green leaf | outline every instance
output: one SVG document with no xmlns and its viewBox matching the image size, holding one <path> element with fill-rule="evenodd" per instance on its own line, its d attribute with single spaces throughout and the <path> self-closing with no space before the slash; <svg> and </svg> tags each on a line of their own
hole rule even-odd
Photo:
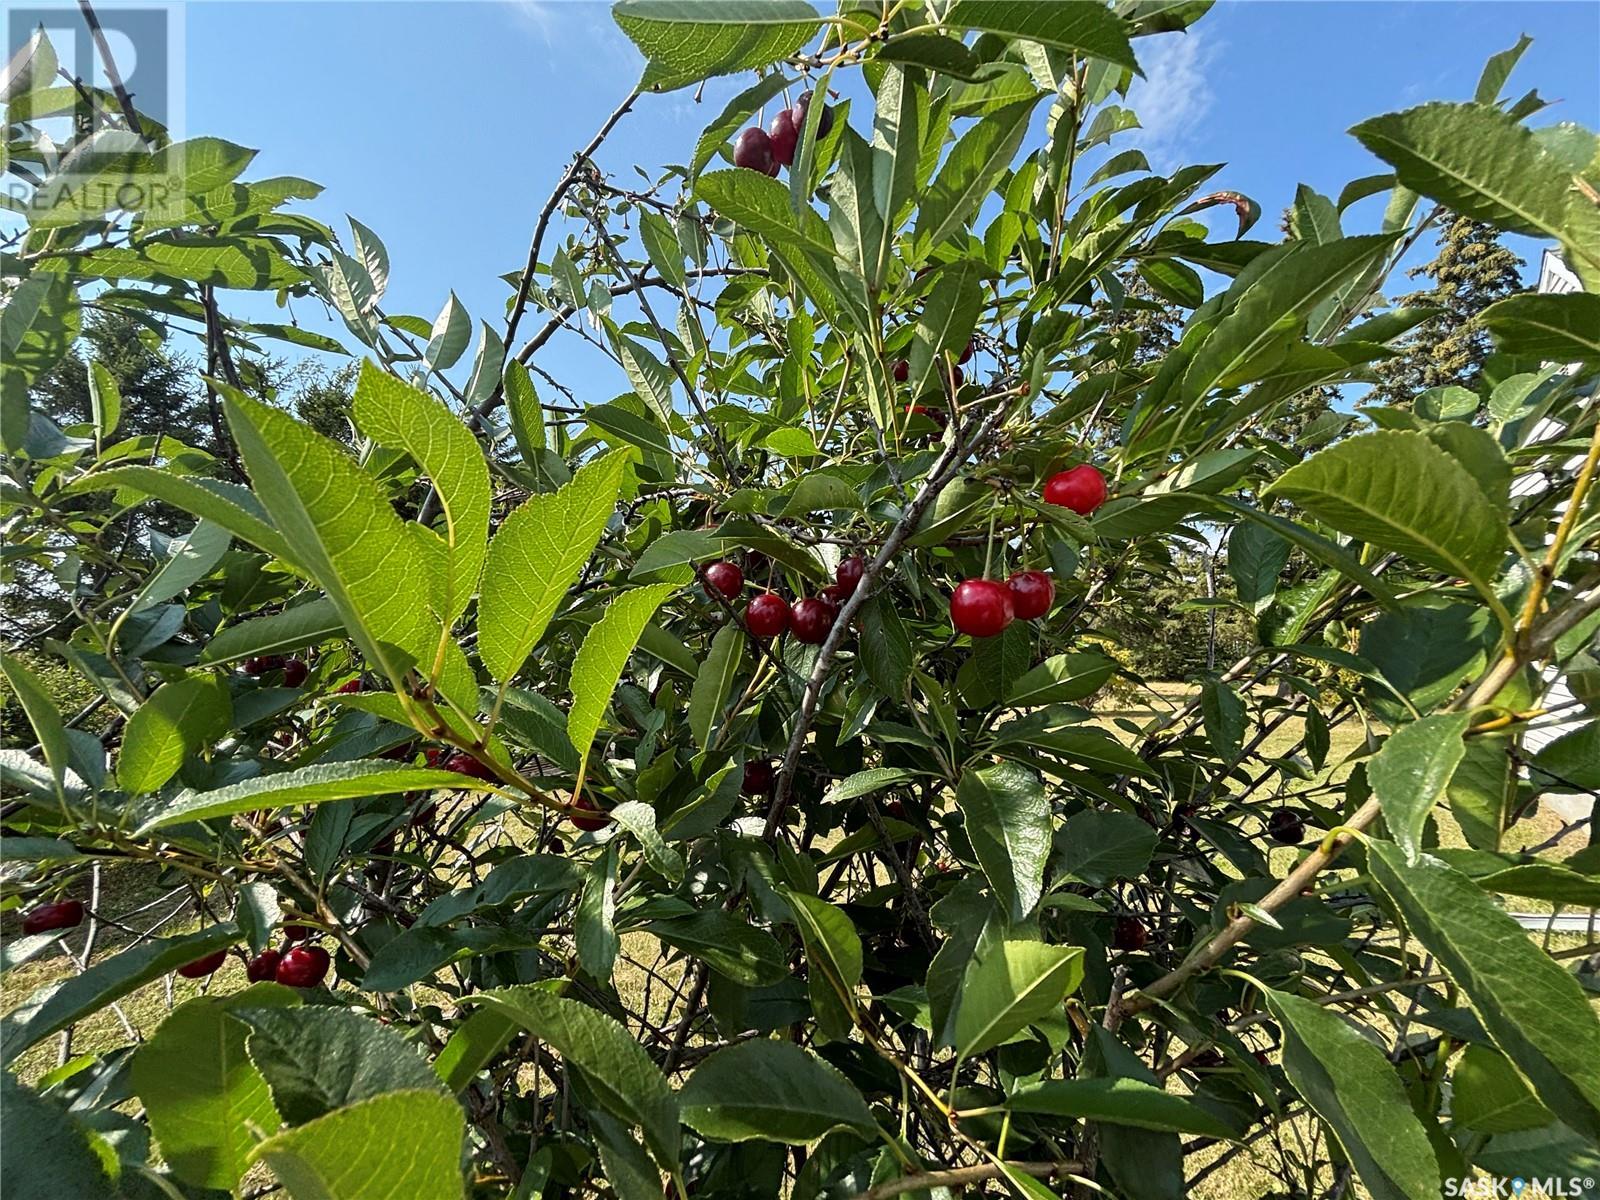
<svg viewBox="0 0 1600 1200">
<path fill-rule="evenodd" d="M 1600 363 L 1600 296 L 1582 291 L 1565 294 L 1529 294 L 1510 297 L 1492 304 L 1478 315 L 1478 321 L 1488 328 L 1500 349 L 1510 354 L 1553 362 L 1593 364 Z"/>
<path fill-rule="evenodd" d="M 916 777 L 911 771 L 898 768 L 877 767 L 859 771 L 831 785 L 824 796 L 824 801 L 828 803 L 847 801 L 910 782 Z"/>
<path fill-rule="evenodd" d="M 959 1058 L 969 1058 L 998 1046 L 1028 1025 L 1055 1012 L 1083 978 L 1083 948 L 1052 945 L 1008 936 L 988 929 L 979 940 L 964 977 L 951 1020 L 951 1037 Z"/>
<path fill-rule="evenodd" d="M 1074 652 L 1052 656 L 1025 673 L 1012 684 L 1006 696 L 1006 704 L 1011 707 L 1028 707 L 1079 700 L 1098 691 L 1116 670 L 1116 663 L 1106 656 L 1095 652 Z"/>
<path fill-rule="evenodd" d="M 360 1102 L 274 1136 L 257 1147 L 256 1159 L 266 1162 L 294 1200 L 431 1200 L 461 1200 L 463 1184 L 460 1162 L 466 1120 L 456 1100 L 437 1091 L 395 1091 Z"/>
<path fill-rule="evenodd" d="M 424 358 L 427 363 L 439 371 L 446 371 L 457 362 L 471 338 L 472 320 L 467 310 L 452 291 L 446 304 L 433 323 Z"/>
<path fill-rule="evenodd" d="M 1527 235 L 1569 239 L 1569 207 L 1590 203 L 1571 188 L 1571 177 L 1558 158 L 1544 150 L 1533 133 L 1508 114 L 1484 104 L 1436 102 L 1373 118 L 1354 126 L 1351 131 L 1372 153 L 1393 165 L 1400 183 L 1442 203 L 1454 212 Z M 1600 262 L 1600 248 L 1590 247 L 1582 255 L 1589 263 Z"/>
<path fill-rule="evenodd" d="M 1101 59 L 1138 73 L 1138 68 L 1123 20 L 1100 3 L 1038 3 L 1033 0 L 958 0 L 944 16 L 947 25 L 1019 38 Z"/>
<path fill-rule="evenodd" d="M 10 1072 L 0 1073 L 0 1176 L 4 1176 L 7 1200 L 112 1200 L 125 1194 L 106 1176 L 104 1162 L 89 1145 L 87 1132 L 64 1107 L 22 1085 Z"/>
<path fill-rule="evenodd" d="M 899 697 L 904 695 L 914 662 L 914 652 L 909 634 L 891 596 L 886 592 L 881 592 L 869 599 L 862 609 L 862 632 L 858 651 L 869 681 L 887 696 Z"/>
<path fill-rule="evenodd" d="M 229 946 L 239 939 L 239 930 L 229 923 L 210 927 L 195 934 L 142 942 L 96 963 L 83 972 L 47 989 L 47 994 L 36 1004 L 31 1000 L 0 1020 L 0 1062 L 8 1063 L 40 1041 L 182 965 Z"/>
<path fill-rule="evenodd" d="M 965 819 L 965 831 L 993 890 L 1015 923 L 1023 920 L 1034 910 L 1042 893 L 1045 863 L 1050 851 L 1052 831 L 1051 808 L 1039 776 L 1015 763 L 1006 762 L 963 773 L 957 791 L 957 802 Z"/>
<path fill-rule="evenodd" d="M 1411 933 L 1431 953 L 1466 994 L 1491 1037 L 1533 1087 L 1540 1100 L 1566 1124 L 1593 1139 L 1600 1138 L 1600 1024 L 1577 980 L 1530 940 L 1523 928 L 1465 875 L 1427 853 L 1411 861 L 1392 843 L 1373 841 L 1368 844 L 1368 863 L 1374 879 L 1407 923 Z"/>
<path fill-rule="evenodd" d="M 611 819 L 631 834 L 640 845 L 650 866 L 671 883 L 676 884 L 682 880 L 685 868 L 681 855 L 664 841 L 657 828 L 655 810 L 648 805 L 637 801 L 626 801 L 608 810 Z"/>
<path fill-rule="evenodd" d="M 335 605 L 326 596 L 319 596 L 304 603 L 264 616 L 252 618 L 226 628 L 209 641 L 199 656 L 201 665 L 219 665 L 257 656 L 298 650 L 332 638 L 344 629 Z"/>
<path fill-rule="evenodd" d="M 612 8 L 615 21 L 649 62 L 640 86 L 645 89 L 668 90 L 709 77 L 763 67 L 796 52 L 817 33 L 821 21 L 815 9 L 801 0 L 622 0 Z"/>
<path fill-rule="evenodd" d="M 507 362 L 503 378 L 503 389 L 509 422 L 522 461 L 531 467 L 539 462 L 540 454 L 547 448 L 547 435 L 542 407 L 530 373 L 520 361 L 514 358 Z"/>
<path fill-rule="evenodd" d="M 1488 1046 L 1478 1043 L 1467 1046 L 1456 1064 L 1451 1077 L 1451 1117 L 1455 1124 L 1484 1133 L 1502 1133 L 1539 1128 L 1554 1122 L 1554 1116 L 1538 1100 L 1507 1058 Z"/>
<path fill-rule="evenodd" d="M 196 752 L 227 734 L 232 724 L 233 712 L 230 694 L 224 682 L 213 674 L 191 676 L 161 685 L 128 719 L 117 764 L 118 784 L 126 791 L 135 793 L 156 791 L 177 772 L 187 754 Z"/>
<path fill-rule="evenodd" d="M 914 237 L 923 254 L 960 230 L 975 213 L 1009 167 L 1026 130 L 1036 100 L 1031 98 L 1008 105 L 981 118 L 951 149 L 939 171 L 920 198 Z"/>
<path fill-rule="evenodd" d="M 1385 821 L 1393 837 L 1409 859 L 1415 859 L 1422 849 L 1422 834 L 1431 811 L 1445 793 L 1447 785 L 1466 752 L 1464 736 L 1473 719 L 1470 713 L 1428 715 L 1393 732 L 1368 765 L 1368 775 L 1373 791 L 1382 806 Z"/>
<path fill-rule="evenodd" d="M 841 1073 L 800 1047 L 785 1041 L 754 1040 L 720 1049 L 701 1061 L 678 1095 L 685 1123 L 704 1136 L 719 1141 L 735 1142 L 756 1139 L 799 1145 L 812 1143 L 834 1128 L 846 1125 L 872 1135 L 876 1122 L 858 1090 Z"/>
<path fill-rule="evenodd" d="M 836 247 L 836 254 L 850 276 L 863 285 L 868 293 L 876 293 L 882 282 L 882 249 L 886 238 L 883 214 L 878 210 L 873 181 L 874 154 L 866 140 L 846 125 L 840 135 L 837 168 L 831 176 L 828 193 L 829 213 L 828 222 Z"/>
<path fill-rule="evenodd" d="M 785 888 L 780 892 L 789 905 L 806 950 L 808 992 L 819 1029 L 827 1038 L 842 1040 L 848 1037 L 854 1025 L 855 992 L 860 983 L 863 961 L 860 938 L 848 916 L 839 908 L 817 897 Z"/>
<path fill-rule="evenodd" d="M 1283 1064 L 1293 1084 L 1313 1110 L 1334 1131 L 1361 1180 L 1375 1200 L 1435 1200 L 1442 1193 L 1437 1163 L 1425 1130 L 1413 1112 L 1403 1084 L 1382 1051 L 1333 1012 L 1301 997 L 1263 988 L 1263 995 L 1270 1011 L 1283 1027 L 1285 1038 Z"/>
<path fill-rule="evenodd" d="M 1424 434 L 1406 431 L 1379 431 L 1338 442 L 1287 471 L 1266 490 L 1291 499 L 1334 528 L 1382 548 L 1394 550 L 1466 579 L 1488 596 L 1510 538 L 1504 514 L 1491 503 L 1465 468 Z"/>
<path fill-rule="evenodd" d="M 136 832 L 141 836 L 154 830 L 186 822 L 206 820 L 258 809 L 269 809 L 420 790 L 457 789 L 492 791 L 495 785 L 447 771 L 380 760 L 359 760 L 316 764 L 276 774 L 258 777 L 209 791 L 185 790 L 142 824 Z"/>
<path fill-rule="evenodd" d="M 789 972 L 782 949 L 772 935 L 751 925 L 733 913 L 712 909 L 679 918 L 651 922 L 644 929 L 665 943 L 703 960 L 719 973 L 748 988 L 769 985 L 788 978 Z"/>
<path fill-rule="evenodd" d="M 1019 1088 L 1006 1102 L 1013 1111 L 1083 1119 L 1155 1130 L 1226 1139 L 1236 1138 L 1238 1132 L 1193 1102 L 1136 1079 L 1103 1077 L 1044 1081 Z"/>
<path fill-rule="evenodd" d="M 92 419 L 95 426 L 97 438 L 103 443 L 113 435 L 120 421 L 122 401 L 115 377 L 104 363 L 97 360 L 90 364 L 88 378 Z"/>
<path fill-rule="evenodd" d="M 414 662 L 431 664 L 440 638 L 439 625 L 428 604 L 430 585 L 445 569 L 444 545 L 431 533 L 401 520 L 376 482 L 349 458 L 342 447 L 277 409 L 233 392 L 224 401 L 232 433 L 263 505 L 293 552 L 295 561 L 307 569 L 331 599 L 366 659 L 394 681 L 401 678 L 407 665 L 394 654 L 397 647 Z"/>
<path fill-rule="evenodd" d="M 1498 99 L 1502 88 L 1518 61 L 1533 39 L 1524 34 L 1520 36 L 1516 44 L 1507 50 L 1491 55 L 1486 62 L 1475 90 L 1474 99 L 1479 104 L 1494 105 Z"/>
<path fill-rule="evenodd" d="M 460 1094 L 509 1041 L 519 1026 L 501 1011 L 491 1008 L 482 1008 L 474 1011 L 462 1022 L 456 1026 L 448 1041 L 435 1060 L 434 1067 L 439 1077 L 452 1094 Z"/>
<path fill-rule="evenodd" d="M 296 564 L 296 560 L 285 541 L 272 526 L 266 510 L 247 488 L 223 481 L 182 475 L 150 467 L 126 466 L 92 473 L 74 482 L 64 493 L 68 495 L 100 490 L 123 489 L 161 500 L 226 528 L 236 536 L 287 563 Z"/>
<path fill-rule="evenodd" d="M 234 1190 L 250 1164 L 251 1154 L 259 1138 L 276 1132 L 281 1120 L 265 1080 L 246 1055 L 247 1028 L 230 1011 L 240 1005 L 292 1005 L 300 1002 L 292 990 L 273 984 L 260 984 L 226 999 L 200 997 L 176 1008 L 132 1057 L 131 1086 L 143 1103 L 163 1158 L 179 1180 L 198 1186 Z"/>
<path fill-rule="evenodd" d="M 479 603 L 479 648 L 484 664 L 497 679 L 508 680 L 519 671 L 592 554 L 613 511 L 625 467 L 634 451 L 615 450 L 580 469 L 570 482 L 555 493 L 534 495 L 503 521 L 489 546 Z"/>
<path fill-rule="evenodd" d="M 536 985 L 492 990 L 465 998 L 470 1003 L 487 1003 L 553 1047 L 573 1069 L 581 1074 L 603 1108 L 619 1118 L 642 1128 L 646 1142 L 659 1163 L 674 1170 L 678 1165 L 680 1131 L 677 1099 L 664 1076 L 628 1030 L 607 1015 Z"/>
<path fill-rule="evenodd" d="M 567 723 L 569 738 L 585 761 L 625 665 L 637 644 L 644 627 L 667 597 L 678 589 L 672 584 L 656 584 L 623 592 L 609 603 L 602 618 L 590 628 L 574 659 L 571 680 L 573 700 Z"/>
<path fill-rule="evenodd" d="M 748 120 L 770 100 L 781 92 L 789 81 L 781 71 L 766 76 L 730 100 L 714 122 L 708 125 L 698 141 L 690 162 L 689 175 L 692 181 L 727 144 Z"/>
<path fill-rule="evenodd" d="M 1227 566 L 1240 600 L 1258 611 L 1275 595 L 1279 578 L 1288 562 L 1291 548 L 1287 540 L 1269 528 L 1251 522 L 1239 522 L 1230 532 L 1227 544 Z"/>
<path fill-rule="evenodd" d="M 1137 879 L 1148 867 L 1159 838 L 1157 831 L 1132 814 L 1114 811 L 1085 810 L 1067 819 L 1062 825 L 1058 836 L 1062 850 L 1056 866 L 1061 875 L 1095 887 L 1104 887 L 1119 879 Z"/>
<path fill-rule="evenodd" d="M 406 450 L 429 477 L 440 498 L 451 570 L 439 579 L 445 590 L 439 614 L 447 625 L 459 617 L 476 592 L 483 565 L 489 528 L 490 491 L 488 469 L 477 441 L 466 425 L 437 400 L 384 372 L 368 361 L 363 361 L 352 401 L 352 415 L 360 430 L 379 444 Z"/>
<path fill-rule="evenodd" d="M 788 188 L 759 172 L 735 168 L 702 175 L 695 184 L 696 195 L 719 214 L 778 245 L 784 245 L 832 258 L 835 246 L 827 224 L 811 207 L 805 207 L 797 215 L 789 203 Z"/>
<path fill-rule="evenodd" d="M 165 559 L 147 579 L 125 611 L 130 615 L 174 598 L 211 572 L 230 546 L 231 534 L 223 526 L 201 519 L 187 535 L 172 540 L 167 546 Z"/>
<path fill-rule="evenodd" d="M 24 711 L 38 739 L 51 773 L 57 798 L 64 798 L 64 782 L 71 760 L 71 751 L 64 722 L 54 702 L 39 678 L 18 659 L 6 654 L 0 654 L 0 671 Z"/>
<path fill-rule="evenodd" d="M 728 624 L 719 629 L 713 638 L 709 652 L 701 665 L 691 692 L 688 710 L 688 722 L 696 743 L 703 750 L 710 748 L 713 732 L 720 729 L 739 669 L 743 664 L 743 632 L 737 624 Z"/>
<path fill-rule="evenodd" d="M 930 103 L 927 90 L 908 77 L 901 67 L 888 65 L 876 89 L 876 102 L 871 140 L 873 149 L 873 192 L 877 210 L 882 216 L 882 243 L 878 249 L 876 277 L 883 278 L 894 238 L 906 209 L 914 198 L 919 176 L 923 132 L 928 125 Z M 886 46 L 880 46 L 878 60 L 884 63 Z"/>
<path fill-rule="evenodd" d="M 920 397 L 930 390 L 942 389 L 949 363 L 961 355 L 971 339 L 983 299 L 980 266 L 971 259 L 962 259 L 941 269 L 918 319 L 916 340 L 912 343 L 909 362 L 909 384 L 911 395 Z"/>
<path fill-rule="evenodd" d="M 354 1103 L 385 1093 L 412 1090 L 446 1091 L 438 1076 L 416 1047 L 396 1030 L 353 1011 L 316 1006 L 259 1008 L 241 1001 L 233 1006 L 235 1016 L 249 1027 L 247 1049 L 251 1062 L 258 1068 L 285 1123 L 297 1126 Z"/>
<path fill-rule="evenodd" d="M 71 277 L 89 279 L 144 280 L 182 280 L 215 287 L 273 291 L 307 283 L 309 276 L 285 258 L 283 250 L 270 238 L 236 236 L 206 237 L 189 235 L 169 240 L 145 242 L 136 247 L 115 247 L 62 257 L 61 261 Z"/>
</svg>

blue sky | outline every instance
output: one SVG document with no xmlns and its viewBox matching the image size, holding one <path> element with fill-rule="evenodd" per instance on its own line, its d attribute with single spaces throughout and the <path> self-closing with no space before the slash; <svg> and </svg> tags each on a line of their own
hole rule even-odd
<svg viewBox="0 0 1600 1200">
<path fill-rule="evenodd" d="M 218 0 L 187 5 L 187 132 L 213 134 L 261 149 L 250 175 L 300 174 L 327 188 L 308 211 L 342 229 L 349 212 L 384 238 L 393 264 L 386 310 L 433 317 L 453 287 L 475 316 L 499 320 L 507 290 L 497 276 L 520 268 L 536 212 L 574 149 L 585 143 L 635 80 L 641 60 L 610 20 L 608 5 L 587 0 L 460 0 L 456 2 Z M 1136 45 L 1146 72 L 1130 100 L 1145 125 L 1114 144 L 1144 148 L 1158 169 L 1199 161 L 1228 163 L 1212 185 L 1246 192 L 1263 205 L 1257 235 L 1274 239 L 1276 218 L 1302 181 L 1334 196 L 1345 181 L 1381 168 L 1345 131 L 1364 117 L 1433 99 L 1469 99 L 1484 59 L 1528 32 L 1535 40 L 1508 86 L 1514 95 L 1534 86 L 1556 103 L 1534 123 L 1569 120 L 1600 128 L 1600 7 L 1591 3 L 1236 0 L 1221 3 L 1189 33 L 1140 40 Z M 622 177 L 633 165 L 686 161 L 697 135 L 747 79 L 712 81 L 698 105 L 691 89 L 642 100 L 601 151 L 602 166 Z M 591 352 L 556 341 L 539 360 L 558 375 L 573 373 L 592 390 L 581 399 L 605 399 L 622 385 L 621 377 L 596 377 Z M 1377 221 L 1381 198 L 1354 209 L 1349 227 Z M 315 310 L 301 306 L 303 324 L 326 328 Z M 1518 248 L 1536 269 L 1538 248 L 1519 239 Z"/>
</svg>

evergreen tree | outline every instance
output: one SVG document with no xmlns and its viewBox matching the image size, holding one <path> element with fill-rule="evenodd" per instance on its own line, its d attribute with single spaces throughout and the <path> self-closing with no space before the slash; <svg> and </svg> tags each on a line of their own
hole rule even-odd
<svg viewBox="0 0 1600 1200">
<path fill-rule="evenodd" d="M 1374 394 L 1388 404 L 1406 404 L 1428 388 L 1452 384 L 1474 389 L 1492 344 L 1477 317 L 1485 307 L 1524 288 L 1520 271 L 1524 261 L 1500 242 L 1500 233 L 1491 226 L 1457 215 L 1440 231 L 1436 258 L 1408 272 L 1411 278 L 1426 277 L 1433 286 L 1402 296 L 1397 303 L 1402 306 L 1434 306 L 1443 311 L 1415 329 L 1399 345 L 1401 356 L 1374 365 L 1380 380 Z"/>
</svg>

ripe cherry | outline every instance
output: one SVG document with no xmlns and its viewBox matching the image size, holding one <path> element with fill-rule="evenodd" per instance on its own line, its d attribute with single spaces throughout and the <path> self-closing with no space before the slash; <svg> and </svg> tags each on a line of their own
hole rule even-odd
<svg viewBox="0 0 1600 1200">
<path fill-rule="evenodd" d="M 734 163 L 738 167 L 759 171 L 764 174 L 774 174 L 776 167 L 771 140 L 767 132 L 757 127 L 752 127 L 743 131 L 736 140 L 734 152 Z"/>
<path fill-rule="evenodd" d="M 825 641 L 833 626 L 838 611 L 825 600 L 820 598 L 806 598 L 797 602 L 791 609 L 791 627 L 795 637 L 803 643 L 817 645 Z"/>
<path fill-rule="evenodd" d="M 551 835 L 548 839 L 545 849 L 547 853 L 554 854 L 564 854 L 567 848 L 564 840 L 557 836 Z"/>
<path fill-rule="evenodd" d="M 572 823 L 580 830 L 593 831 L 604 828 L 610 821 L 609 816 L 602 812 L 588 795 L 580 795 L 575 804 L 576 809 L 584 813 L 593 813 L 593 816 L 578 815 L 577 813 L 569 814 Z"/>
<path fill-rule="evenodd" d="M 226 950 L 224 949 L 192 961 L 177 968 L 177 974 L 183 977 L 193 979 L 202 978 L 212 974 L 221 967 L 226 958 Z"/>
<path fill-rule="evenodd" d="M 1130 916 L 1121 916 L 1116 919 L 1113 929 L 1112 946 L 1119 951 L 1137 951 L 1142 949 L 1148 941 L 1148 933 L 1143 923 L 1137 918 Z"/>
<path fill-rule="evenodd" d="M 920 405 L 912 405 L 907 407 L 907 411 L 912 415 L 926 418 L 942 429 L 946 428 L 948 424 L 948 418 L 945 412 L 939 408 Z"/>
<path fill-rule="evenodd" d="M 969 340 L 957 361 L 961 365 L 965 365 L 972 357 L 976 348 L 975 340 Z"/>
<path fill-rule="evenodd" d="M 772 638 L 781 635 L 788 627 L 791 615 L 790 608 L 786 600 L 771 591 L 755 596 L 745 608 L 745 623 L 749 631 L 757 637 Z"/>
<path fill-rule="evenodd" d="M 293 943 L 305 941 L 313 936 L 316 932 L 315 928 L 302 924 L 291 924 L 283 927 L 282 933 L 287 942 Z"/>
<path fill-rule="evenodd" d="M 846 589 L 846 595 L 853 594 L 859 584 L 865 569 L 865 561 L 862 555 L 857 554 L 848 557 L 841 561 L 836 569 L 835 576 L 838 584 Z"/>
<path fill-rule="evenodd" d="M 276 970 L 276 982 L 298 988 L 309 988 L 317 986 L 327 973 L 331 960 L 329 953 L 319 946 L 296 946 L 283 954 Z"/>
<path fill-rule="evenodd" d="M 825 586 L 819 593 L 820 598 L 838 611 L 849 598 L 853 590 L 840 583 L 835 583 Z"/>
<path fill-rule="evenodd" d="M 290 658 L 283 665 L 284 684 L 289 687 L 300 687 L 305 681 L 309 672 L 309 667 L 303 660 L 296 658 Z"/>
<path fill-rule="evenodd" d="M 791 111 L 797 131 L 803 126 L 812 97 L 812 93 L 808 92 L 801 95 Z M 833 125 L 834 113 L 830 107 L 825 106 L 819 118 L 816 136 L 820 139 L 827 136 Z"/>
<path fill-rule="evenodd" d="M 725 597 L 730 598 L 737 596 L 742 589 L 744 581 L 743 573 L 737 565 L 728 561 L 719 561 L 709 564 L 704 570 L 705 581 Z"/>
<path fill-rule="evenodd" d="M 38 905 L 22 918 L 22 929 L 25 934 L 36 934 L 75 927 L 82 923 L 85 908 L 79 900 L 67 899 Z"/>
<path fill-rule="evenodd" d="M 247 962 L 247 978 L 251 983 L 275 981 L 278 968 L 283 955 L 278 950 L 267 949 Z"/>
<path fill-rule="evenodd" d="M 768 130 L 772 155 L 775 161 L 784 167 L 792 164 L 799 133 L 792 108 L 786 108 L 778 112 L 771 122 Z"/>
<path fill-rule="evenodd" d="M 960 366 L 951 366 L 949 369 L 949 380 L 951 388 L 958 388 L 964 383 L 964 372 Z"/>
<path fill-rule="evenodd" d="M 958 632 L 974 637 L 991 637 L 999 634 L 1011 623 L 1015 615 L 1012 594 L 1006 585 L 994 580 L 982 579 L 969 579 L 959 584 L 951 596 L 950 611 L 952 623 Z"/>
<path fill-rule="evenodd" d="M 363 686 L 360 678 L 355 678 L 346 682 L 336 689 L 336 694 L 360 694 L 363 690 Z"/>
<path fill-rule="evenodd" d="M 747 795 L 765 795 L 771 788 L 774 778 L 774 770 L 770 762 L 763 760 L 752 760 L 744 765 L 740 791 Z"/>
<path fill-rule="evenodd" d="M 1272 840 L 1282 845 L 1297 845 L 1302 841 L 1304 833 L 1304 822 L 1301 816 L 1291 809 L 1281 808 L 1271 812 L 1267 822 L 1267 831 Z"/>
<path fill-rule="evenodd" d="M 1092 513 L 1106 500 L 1108 492 L 1104 477 L 1098 469 L 1087 463 L 1056 474 L 1046 482 L 1043 494 L 1045 502 L 1065 507 L 1086 516 Z"/>
<path fill-rule="evenodd" d="M 903 383 L 907 381 L 909 376 L 909 364 L 908 360 L 902 358 L 895 361 L 892 365 L 891 371 L 894 379 L 897 382 Z"/>
<path fill-rule="evenodd" d="M 283 660 L 281 656 L 273 655 L 251 656 L 243 661 L 242 666 L 246 673 L 259 677 L 283 665 Z"/>
<path fill-rule="evenodd" d="M 444 769 L 454 773 L 481 780 L 490 780 L 494 778 L 494 773 L 488 766 L 464 751 L 457 751 L 449 756 L 444 763 Z"/>
<path fill-rule="evenodd" d="M 1007 586 L 1011 593 L 1016 617 L 1023 620 L 1031 620 L 1047 614 L 1054 601 L 1055 590 L 1052 578 L 1048 573 L 1037 570 L 1022 570 L 1012 574 L 1007 581 Z"/>
</svg>

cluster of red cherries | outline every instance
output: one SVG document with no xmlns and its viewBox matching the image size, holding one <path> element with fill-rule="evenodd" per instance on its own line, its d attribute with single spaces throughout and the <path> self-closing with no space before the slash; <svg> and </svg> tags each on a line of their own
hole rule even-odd
<svg viewBox="0 0 1600 1200">
<path fill-rule="evenodd" d="M 743 130 L 736 140 L 733 159 L 737 167 L 754 170 L 775 178 L 781 169 L 792 164 L 800 133 L 804 125 L 812 95 L 808 92 L 801 95 L 795 104 L 778 112 L 766 131 L 757 126 Z M 833 111 L 825 106 L 819 119 L 817 138 L 825 137 L 833 126 Z"/>
<path fill-rule="evenodd" d="M 999 635 L 1016 619 L 1031 620 L 1046 614 L 1054 602 L 1055 590 L 1053 581 L 1047 572 L 1022 569 L 1003 581 L 982 578 L 965 580 L 956 587 L 950 599 L 950 617 L 955 630 L 972 637 L 985 638 Z M 1092 465 L 1084 464 L 1053 475 L 1042 490 L 1045 502 L 1065 507 L 1086 517 L 1107 499 L 1108 490 L 1103 474 Z"/>
<path fill-rule="evenodd" d="M 264 655 L 246 658 L 242 664 L 246 673 L 259 678 L 272 672 L 281 670 L 284 685 L 288 687 L 300 687 L 309 675 L 309 666 L 303 659 L 278 655 Z"/>
<path fill-rule="evenodd" d="M 770 639 L 789 631 L 801 643 L 819 645 L 826 640 L 836 621 L 840 609 L 859 586 L 865 567 L 865 558 L 859 554 L 846 557 L 836 568 L 835 582 L 821 589 L 817 596 L 800 599 L 791 604 L 775 592 L 766 590 L 754 597 L 744 608 L 744 624 L 753 636 Z M 744 588 L 744 576 L 737 564 L 724 560 L 710 563 L 703 571 L 704 582 L 728 600 L 736 598 Z"/>
<path fill-rule="evenodd" d="M 435 748 L 427 751 L 427 764 L 470 778 L 488 781 L 495 779 L 493 771 L 483 762 L 465 751 L 459 750 L 447 753 L 441 749 Z M 570 820 L 579 830 L 592 831 L 604 828 L 611 820 L 588 796 L 580 794 L 574 805 L 574 811 L 568 814 Z"/>
<path fill-rule="evenodd" d="M 969 362 L 975 352 L 976 342 L 970 339 L 958 358 L 956 365 L 949 367 L 947 377 L 952 387 L 959 388 L 965 380 L 962 366 Z M 894 361 L 891 367 L 891 373 L 896 383 L 904 383 L 908 381 L 910 368 L 909 360 L 901 358 Z M 919 405 L 908 406 L 908 412 L 927 416 L 941 425 L 945 423 L 945 413 Z"/>
</svg>

